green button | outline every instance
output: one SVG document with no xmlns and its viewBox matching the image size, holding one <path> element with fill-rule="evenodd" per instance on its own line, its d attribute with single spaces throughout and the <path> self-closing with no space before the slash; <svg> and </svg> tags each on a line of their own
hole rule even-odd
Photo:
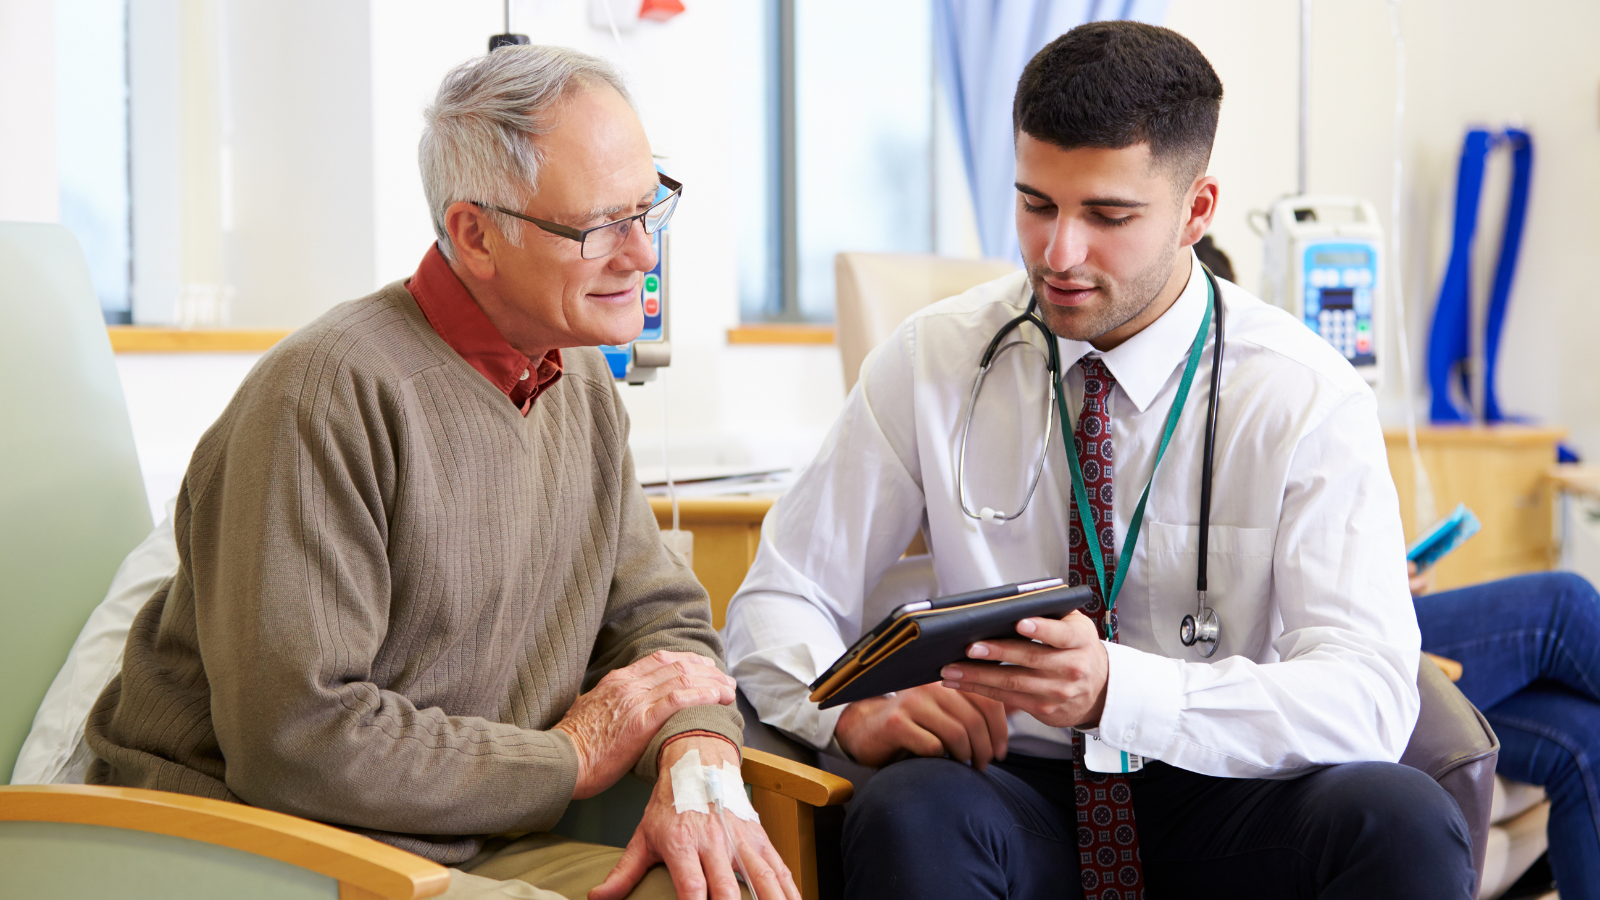
<svg viewBox="0 0 1600 900">
<path fill-rule="evenodd" d="M 659 279 L 654 275 L 646 275 L 644 282 L 644 286 L 646 291 L 654 293 L 659 290 Z"/>
</svg>

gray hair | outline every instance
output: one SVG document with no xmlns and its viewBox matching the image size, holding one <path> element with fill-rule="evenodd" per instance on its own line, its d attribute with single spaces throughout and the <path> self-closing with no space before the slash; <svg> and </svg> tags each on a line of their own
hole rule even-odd
<svg viewBox="0 0 1600 900">
<path fill-rule="evenodd" d="M 604 84 L 612 87 L 632 104 L 622 78 L 615 68 L 602 59 L 562 47 L 523 45 L 503 47 L 457 66 L 446 75 L 432 104 L 424 111 L 425 127 L 419 146 L 419 161 L 425 194 L 440 247 L 446 258 L 454 259 L 454 249 L 446 229 L 445 213 L 453 203 L 465 201 L 517 208 L 535 189 L 544 157 L 536 139 L 549 133 L 557 125 L 557 107 L 570 93 Z M 521 246 L 522 222 L 491 210 L 489 215 L 513 245 Z"/>
</svg>

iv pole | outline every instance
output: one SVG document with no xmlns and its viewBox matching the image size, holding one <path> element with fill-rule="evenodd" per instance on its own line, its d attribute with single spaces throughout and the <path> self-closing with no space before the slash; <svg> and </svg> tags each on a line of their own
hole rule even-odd
<svg viewBox="0 0 1600 900">
<path fill-rule="evenodd" d="M 1310 63 L 1311 41 L 1312 0 L 1300 0 L 1300 62 L 1299 85 L 1299 131 L 1297 193 L 1301 196 L 1307 195 L 1309 183 L 1310 101 L 1311 67 Z"/>
</svg>

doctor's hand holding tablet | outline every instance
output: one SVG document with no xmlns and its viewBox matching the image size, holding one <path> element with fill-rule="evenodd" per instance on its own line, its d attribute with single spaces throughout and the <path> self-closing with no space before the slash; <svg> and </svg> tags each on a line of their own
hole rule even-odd
<svg viewBox="0 0 1600 900">
<path fill-rule="evenodd" d="M 1093 725 L 1103 708 L 1108 663 L 1094 624 L 1078 610 L 1093 600 L 1089 588 L 1065 586 L 1059 577 L 1009 585 L 906 604 L 868 631 L 812 684 L 811 699 L 825 709 L 849 702 L 834 731 L 842 748 L 860 763 L 879 767 L 907 755 L 951 757 L 983 769 L 992 760 L 1006 757 L 1008 713 L 1023 709 L 1050 726 Z"/>
</svg>

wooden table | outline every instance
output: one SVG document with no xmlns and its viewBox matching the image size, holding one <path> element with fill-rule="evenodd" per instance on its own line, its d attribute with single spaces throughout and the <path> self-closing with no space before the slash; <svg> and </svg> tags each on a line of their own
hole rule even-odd
<svg viewBox="0 0 1600 900">
<path fill-rule="evenodd" d="M 709 593 L 715 627 L 722 628 L 727 607 L 753 561 L 759 542 L 762 521 L 778 496 L 770 495 L 739 495 L 679 499 L 680 528 L 693 533 L 694 539 L 692 566 L 696 576 Z M 651 496 L 649 500 L 661 529 L 671 529 L 672 513 L 669 498 Z"/>
<path fill-rule="evenodd" d="M 1433 487 L 1437 515 L 1443 516 L 1463 502 L 1481 519 L 1482 531 L 1435 567 L 1433 590 L 1442 590 L 1552 568 L 1557 560 L 1558 547 L 1554 519 L 1555 485 L 1551 478 L 1557 443 L 1567 435 L 1564 429 L 1500 425 L 1492 426 L 1427 426 L 1418 429 L 1418 449 Z M 1385 432 L 1389 463 L 1398 493 L 1405 532 L 1410 541 L 1431 523 L 1416 521 L 1414 506 L 1414 474 L 1405 430 L 1396 428 Z"/>
</svg>

